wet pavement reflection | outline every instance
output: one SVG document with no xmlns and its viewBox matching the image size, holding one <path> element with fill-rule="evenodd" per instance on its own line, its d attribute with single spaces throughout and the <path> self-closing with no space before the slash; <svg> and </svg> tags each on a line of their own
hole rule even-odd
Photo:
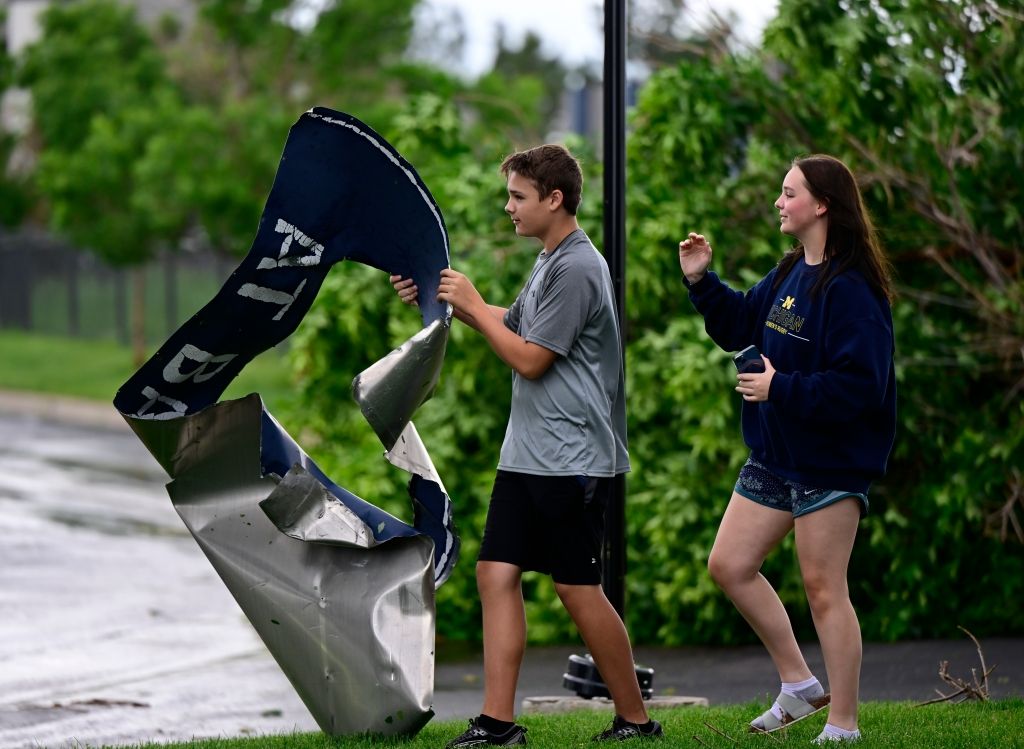
<svg viewBox="0 0 1024 749">
<path fill-rule="evenodd" d="M 44 422 L 29 416 L 0 415 L 0 749 L 117 744 L 318 730 L 315 723 L 172 508 L 164 487 L 166 475 L 127 428 L 99 430 Z"/>
</svg>

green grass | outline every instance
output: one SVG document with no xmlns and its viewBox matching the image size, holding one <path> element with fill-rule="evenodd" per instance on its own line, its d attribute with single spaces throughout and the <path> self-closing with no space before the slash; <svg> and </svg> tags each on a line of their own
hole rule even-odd
<svg viewBox="0 0 1024 749">
<path fill-rule="evenodd" d="M 79 339 L 32 334 L 16 331 L 0 331 L 0 389 L 62 395 L 110 403 L 118 388 L 136 371 L 129 348 L 109 341 Z M 240 397 L 251 392 L 260 392 L 271 411 L 279 411 L 292 401 L 293 395 L 286 358 L 278 349 L 271 349 L 253 360 L 231 384 L 223 397 L 227 399 Z"/>
<path fill-rule="evenodd" d="M 872 702 L 861 705 L 860 726 L 864 739 L 855 745 L 860 749 L 883 747 L 890 749 L 962 749 L 1014 747 L 1024 747 L 1024 700 L 1008 699 L 988 703 L 940 704 L 918 707 L 906 702 Z M 807 747 L 824 725 L 824 716 L 813 716 L 781 732 L 769 736 L 745 734 L 746 723 L 766 706 L 759 704 L 711 708 L 680 708 L 652 712 L 653 716 L 664 724 L 667 739 L 654 745 L 661 747 Z M 409 749 L 441 749 L 447 741 L 465 728 L 465 721 L 430 722 L 419 734 L 411 738 L 332 738 L 320 733 L 283 734 L 234 739 L 208 740 L 169 744 L 146 744 L 141 746 L 169 749 L 375 749 L 382 747 L 403 747 Z M 518 721 L 529 729 L 529 746 L 538 749 L 561 749 L 590 746 L 589 737 L 605 728 L 611 718 L 608 714 L 581 711 L 562 715 L 524 715 Z"/>
</svg>

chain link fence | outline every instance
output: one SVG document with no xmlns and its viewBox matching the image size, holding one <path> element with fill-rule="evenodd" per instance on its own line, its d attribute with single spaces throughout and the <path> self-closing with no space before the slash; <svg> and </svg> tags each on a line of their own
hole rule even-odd
<svg viewBox="0 0 1024 749">
<path fill-rule="evenodd" d="M 41 231 L 0 232 L 0 330 L 12 329 L 46 335 L 115 340 L 128 345 L 132 323 L 130 318 L 132 275 L 141 272 L 144 285 L 144 329 L 147 343 L 160 343 L 212 298 L 238 262 L 234 259 L 213 253 L 166 252 L 139 269 L 113 267 L 91 252 L 77 249 Z"/>
</svg>

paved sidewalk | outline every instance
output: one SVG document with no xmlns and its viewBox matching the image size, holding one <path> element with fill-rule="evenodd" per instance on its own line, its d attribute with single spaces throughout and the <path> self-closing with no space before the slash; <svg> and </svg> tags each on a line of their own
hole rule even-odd
<svg viewBox="0 0 1024 749">
<path fill-rule="evenodd" d="M 129 430 L 127 423 L 110 402 L 101 402 L 50 394 L 0 390 L 0 414 L 9 414 L 32 417 L 63 424 L 107 430 Z"/>
<path fill-rule="evenodd" d="M 654 668 L 654 696 L 686 696 L 706 698 L 711 705 L 740 704 L 756 700 L 770 701 L 778 690 L 778 678 L 764 649 L 754 645 L 728 648 L 636 648 L 636 663 Z M 936 688 L 948 695 L 952 690 L 938 675 L 940 661 L 949 661 L 949 674 L 971 682 L 973 669 L 981 675 L 979 656 L 974 645 L 966 636 L 959 640 L 865 644 L 860 697 L 865 701 L 883 700 L 920 702 L 937 697 Z M 435 708 L 440 718 L 471 717 L 479 712 L 483 676 L 482 661 L 479 656 L 446 662 L 443 644 L 439 645 L 435 682 Z M 526 697 L 551 696 L 573 696 L 560 685 L 570 656 L 587 652 L 581 647 L 528 647 L 517 696 L 520 705 Z M 993 698 L 1024 697 L 1024 638 L 979 638 L 987 667 L 996 666 L 988 682 Z M 824 681 L 825 673 L 817 643 L 805 645 L 804 651 L 811 669 Z"/>
</svg>

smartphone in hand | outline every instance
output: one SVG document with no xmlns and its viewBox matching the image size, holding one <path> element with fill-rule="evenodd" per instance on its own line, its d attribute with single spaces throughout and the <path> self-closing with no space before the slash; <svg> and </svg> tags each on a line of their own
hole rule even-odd
<svg viewBox="0 0 1024 749">
<path fill-rule="evenodd" d="M 757 347 L 751 344 L 733 356 L 733 360 L 739 373 L 756 373 L 765 371 L 764 362 Z"/>
</svg>

